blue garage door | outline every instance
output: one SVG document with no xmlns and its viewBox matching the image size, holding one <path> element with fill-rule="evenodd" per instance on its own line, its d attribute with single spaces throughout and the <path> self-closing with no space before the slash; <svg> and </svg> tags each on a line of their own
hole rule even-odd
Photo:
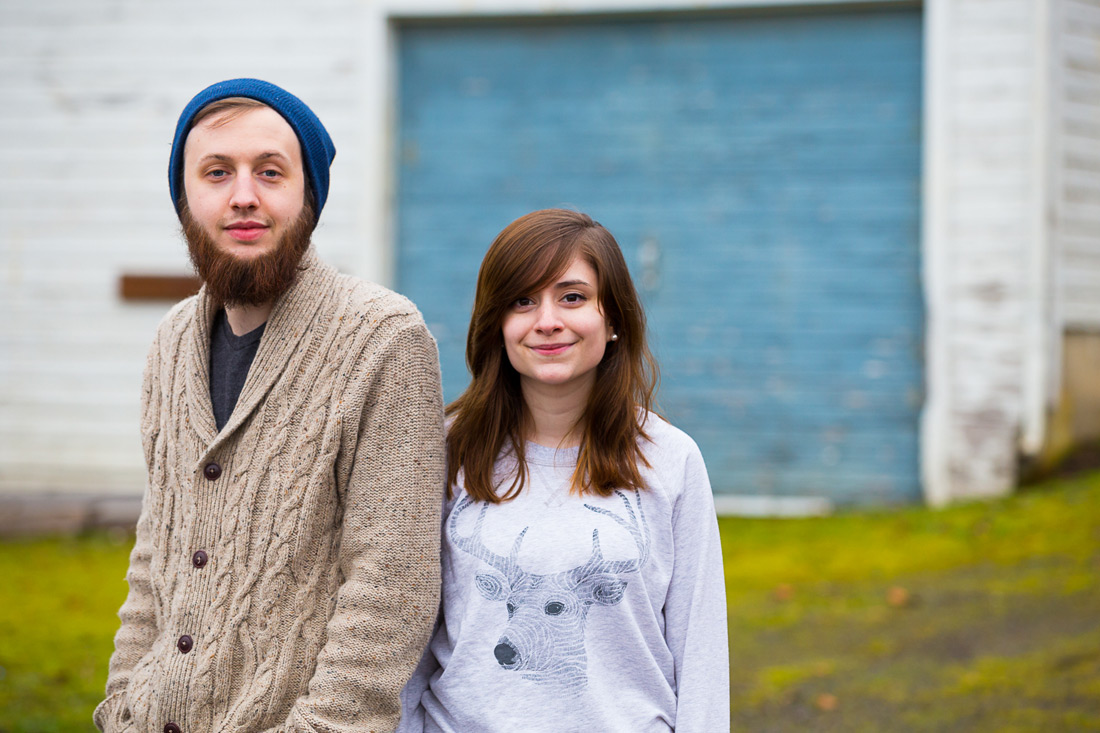
<svg viewBox="0 0 1100 733">
<path fill-rule="evenodd" d="M 700 443 L 718 494 L 826 496 L 841 504 L 918 500 L 918 419 L 922 396 L 922 302 L 919 279 L 921 20 L 918 10 L 793 15 L 443 24 L 414 24 L 399 30 L 399 120 L 397 160 L 397 286 L 420 306 L 440 344 L 447 400 L 465 387 L 464 341 L 478 265 L 493 236 L 511 220 L 534 209 L 556 206 L 578 207 L 606 225 L 620 242 L 646 302 L 655 349 L 662 365 L 661 410 Z"/>
</svg>

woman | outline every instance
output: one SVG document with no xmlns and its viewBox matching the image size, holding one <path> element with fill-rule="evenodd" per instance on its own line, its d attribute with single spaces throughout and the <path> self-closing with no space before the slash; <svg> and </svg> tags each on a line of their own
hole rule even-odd
<svg viewBox="0 0 1100 733">
<path fill-rule="evenodd" d="M 403 693 L 402 731 L 624 731 L 718 732 L 729 727 L 728 662 L 722 557 L 711 492 L 703 460 L 693 440 L 650 411 L 656 368 L 645 342 L 645 317 L 620 249 L 609 232 L 583 213 L 544 209 L 519 218 L 497 236 L 480 267 L 466 356 L 473 378 L 465 393 L 448 407 L 448 497 L 444 510 L 442 561 L 443 597 L 439 623 L 420 666 Z"/>
</svg>

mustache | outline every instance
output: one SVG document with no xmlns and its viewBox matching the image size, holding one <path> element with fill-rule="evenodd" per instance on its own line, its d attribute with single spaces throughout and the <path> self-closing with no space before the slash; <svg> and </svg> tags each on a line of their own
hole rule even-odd
<svg viewBox="0 0 1100 733">
<path fill-rule="evenodd" d="M 270 227 L 274 225 L 273 220 L 251 216 L 252 217 L 225 219 L 221 220 L 216 224 L 219 229 L 233 228 L 238 225 L 249 224 L 259 224 L 263 226 Z"/>
</svg>

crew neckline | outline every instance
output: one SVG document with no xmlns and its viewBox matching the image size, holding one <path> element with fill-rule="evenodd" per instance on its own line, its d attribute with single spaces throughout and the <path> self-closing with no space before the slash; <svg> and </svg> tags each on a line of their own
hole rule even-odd
<svg viewBox="0 0 1100 733">
<path fill-rule="evenodd" d="M 528 441 L 525 444 L 525 460 L 529 463 L 550 466 L 561 466 L 564 459 L 575 464 L 579 454 L 580 446 L 561 448 L 551 447 Z"/>
</svg>

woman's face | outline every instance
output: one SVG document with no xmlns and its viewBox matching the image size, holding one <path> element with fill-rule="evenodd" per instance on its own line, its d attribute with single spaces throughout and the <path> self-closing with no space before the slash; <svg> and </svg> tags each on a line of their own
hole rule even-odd
<svg viewBox="0 0 1100 733">
<path fill-rule="evenodd" d="M 502 326 L 505 349 L 510 362 L 520 375 L 524 388 L 538 387 L 544 394 L 547 388 L 571 392 L 578 389 L 586 397 L 595 381 L 596 369 L 604 355 L 607 342 L 612 338 L 612 330 L 599 307 L 597 275 L 589 263 L 578 256 L 555 281 L 541 291 L 526 295 L 510 305 Z"/>
</svg>

